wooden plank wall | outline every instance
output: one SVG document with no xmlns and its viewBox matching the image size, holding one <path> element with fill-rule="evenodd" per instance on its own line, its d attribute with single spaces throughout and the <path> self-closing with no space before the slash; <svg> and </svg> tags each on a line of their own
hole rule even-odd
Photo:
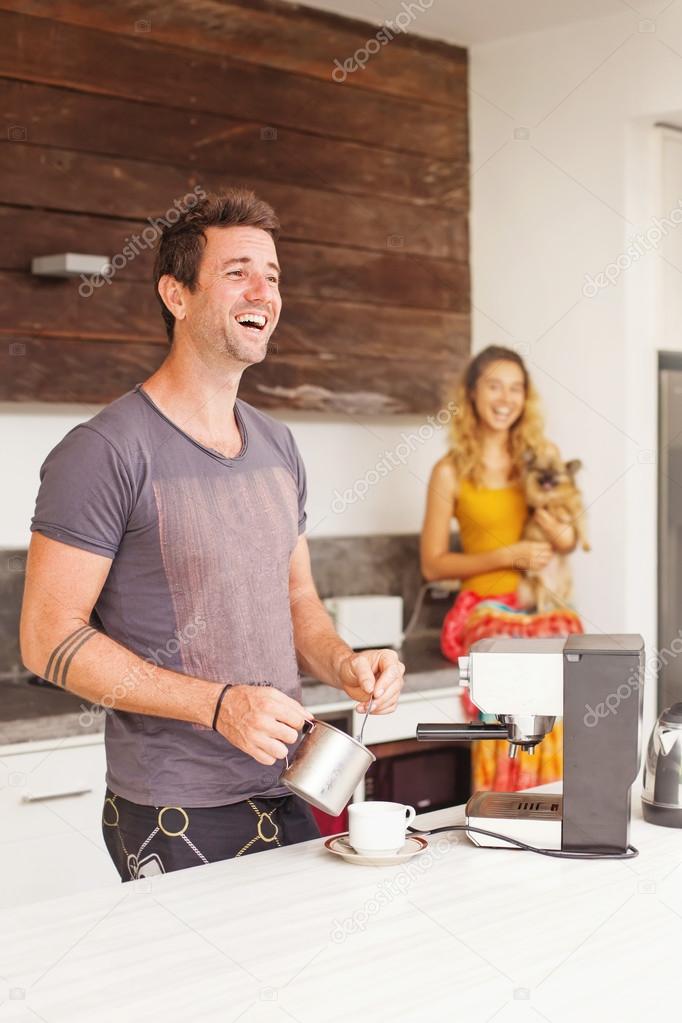
<svg viewBox="0 0 682 1023">
<path fill-rule="evenodd" d="M 68 250 L 111 255 L 196 186 L 216 190 L 227 184 L 247 184 L 275 206 L 284 227 L 278 249 L 285 274 L 283 313 L 266 362 L 245 372 L 239 394 L 259 407 L 372 413 L 435 411 L 469 352 L 467 58 L 462 49 L 401 34 L 341 83 L 331 73 L 376 34 L 378 27 L 271 0 L 116 0 L 105 5 L 84 0 L 0 0 L 0 84 L 5 128 L 0 149 L 0 266 L 2 353 L 0 400 L 108 402 L 147 376 L 167 354 L 164 331 L 151 283 L 152 251 L 144 248 L 89 298 L 78 294 L 79 281 L 39 279 L 29 273 L 31 257 Z"/>
</svg>

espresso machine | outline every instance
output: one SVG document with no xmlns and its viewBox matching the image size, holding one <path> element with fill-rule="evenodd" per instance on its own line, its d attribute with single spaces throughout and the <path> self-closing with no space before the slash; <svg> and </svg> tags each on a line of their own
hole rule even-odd
<svg viewBox="0 0 682 1023">
<path fill-rule="evenodd" d="M 416 735 L 419 741 L 507 739 L 512 758 L 522 749 L 532 754 L 560 717 L 564 720 L 563 791 L 555 793 L 503 792 L 475 792 L 466 805 L 466 826 L 493 833 L 495 837 L 467 832 L 476 845 L 513 848 L 504 836 L 543 850 L 562 850 L 567 854 L 617 855 L 629 849 L 631 788 L 639 771 L 644 671 L 644 642 L 640 635 L 572 635 L 565 637 L 531 639 L 503 637 L 484 639 L 473 644 L 467 657 L 459 658 L 460 685 L 468 687 L 472 702 L 486 715 L 495 715 L 491 723 L 418 724 Z"/>
</svg>

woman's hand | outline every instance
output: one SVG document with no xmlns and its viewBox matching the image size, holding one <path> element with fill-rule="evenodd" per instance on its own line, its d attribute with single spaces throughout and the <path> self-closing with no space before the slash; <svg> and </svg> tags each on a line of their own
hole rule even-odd
<svg viewBox="0 0 682 1023">
<path fill-rule="evenodd" d="M 569 523 L 563 522 L 546 509 L 539 508 L 534 511 L 533 520 L 538 524 L 555 550 L 562 553 L 566 553 L 574 549 L 576 537 L 574 527 Z"/>
<path fill-rule="evenodd" d="M 533 570 L 537 571 L 545 567 L 551 559 L 554 553 L 552 546 L 548 542 L 538 541 L 521 541 L 505 548 L 507 556 L 507 566 L 519 570 Z"/>
</svg>

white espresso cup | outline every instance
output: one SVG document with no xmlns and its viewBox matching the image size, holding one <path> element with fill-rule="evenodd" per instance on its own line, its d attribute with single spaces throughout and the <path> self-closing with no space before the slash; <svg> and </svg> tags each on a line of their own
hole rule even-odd
<svg viewBox="0 0 682 1023">
<path fill-rule="evenodd" d="M 407 826 L 415 819 L 416 812 L 413 807 L 394 802 L 375 801 L 352 803 L 348 806 L 349 820 L 349 842 L 358 854 L 369 856 L 383 856 L 396 854 L 405 843 Z"/>
</svg>

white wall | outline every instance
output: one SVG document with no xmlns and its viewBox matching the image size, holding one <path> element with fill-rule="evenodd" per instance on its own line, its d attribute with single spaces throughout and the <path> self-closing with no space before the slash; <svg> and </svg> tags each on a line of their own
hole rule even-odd
<svg viewBox="0 0 682 1023">
<path fill-rule="evenodd" d="M 337 536 L 417 532 L 421 527 L 427 479 L 432 466 L 446 448 L 447 427 L 425 417 L 405 416 L 385 418 L 323 418 L 310 414 L 279 416 L 292 428 L 308 470 L 308 533 L 312 536 Z M 26 546 L 30 537 L 28 528 L 38 486 L 40 465 L 49 451 L 74 425 L 91 417 L 99 408 L 94 406 L 0 403 L 0 477 L 6 482 L 5 499 L 0 517 L 0 547 L 20 548 Z"/>
<path fill-rule="evenodd" d="M 682 8 L 674 4 L 656 21 L 646 21 L 625 7 L 622 15 L 475 47 L 471 53 L 471 103 L 473 191 L 472 256 L 475 350 L 493 341 L 520 346 L 545 402 L 549 431 L 567 457 L 582 457 L 586 466 L 580 478 L 587 500 L 593 552 L 575 556 L 577 606 L 589 631 L 641 631 L 650 650 L 656 645 L 656 347 L 682 347 L 682 340 L 672 328 L 661 344 L 661 250 L 653 246 L 593 297 L 583 293 L 587 273 L 594 276 L 624 253 L 629 240 L 652 227 L 650 217 L 666 212 L 661 184 L 661 132 L 652 127 L 657 120 L 673 120 L 682 104 Z M 668 210 L 682 193 L 682 174 L 676 189 L 668 185 L 665 196 Z M 655 685 L 648 686 L 647 719 L 652 714 Z"/>
</svg>

